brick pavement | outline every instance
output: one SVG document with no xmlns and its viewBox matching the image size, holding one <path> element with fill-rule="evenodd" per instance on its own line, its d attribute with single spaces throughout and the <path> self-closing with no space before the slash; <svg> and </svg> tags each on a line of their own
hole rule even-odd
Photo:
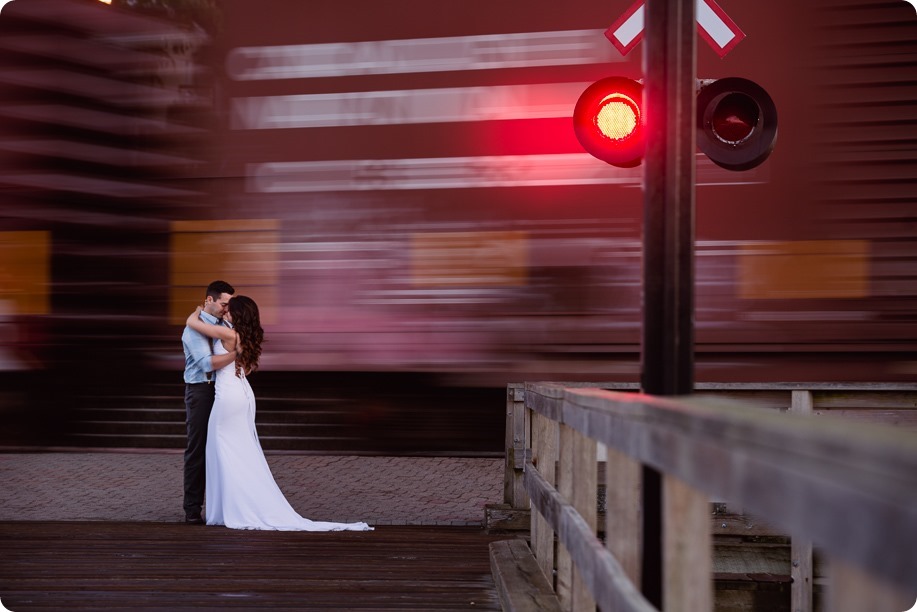
<svg viewBox="0 0 917 612">
<path fill-rule="evenodd" d="M 346 522 L 365 521 L 375 525 L 482 525 L 485 504 L 503 502 L 503 459 L 494 458 L 399 457 L 267 454 L 275 479 L 299 514 L 311 519 Z M 95 521 L 139 521 L 172 522 L 182 520 L 182 453 L 177 451 L 155 452 L 65 452 L 0 454 L 0 521 L 32 520 Z"/>
</svg>

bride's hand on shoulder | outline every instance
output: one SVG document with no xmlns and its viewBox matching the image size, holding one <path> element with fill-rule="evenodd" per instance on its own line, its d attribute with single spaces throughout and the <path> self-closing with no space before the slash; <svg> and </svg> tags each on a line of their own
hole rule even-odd
<svg viewBox="0 0 917 612">
<path fill-rule="evenodd" d="M 194 311 L 190 314 L 186 322 L 191 327 L 192 322 L 199 319 L 200 314 L 203 310 L 199 304 Z"/>
</svg>

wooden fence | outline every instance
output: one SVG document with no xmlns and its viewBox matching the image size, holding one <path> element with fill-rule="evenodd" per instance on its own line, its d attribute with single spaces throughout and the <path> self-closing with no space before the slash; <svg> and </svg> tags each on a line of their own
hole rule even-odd
<svg viewBox="0 0 917 612">
<path fill-rule="evenodd" d="M 868 610 L 896 612 L 910 608 L 917 590 L 917 385 L 698 385 L 699 396 L 664 398 L 587 386 L 531 383 L 510 386 L 507 407 L 507 466 L 504 498 L 515 509 L 531 505 L 531 550 L 565 610 L 655 610 L 639 592 L 642 545 L 641 475 L 644 464 L 663 474 L 663 610 L 694 612 L 713 609 L 711 500 L 729 500 L 792 536 L 792 611 L 812 611 L 812 543 L 831 566 L 825 610 L 844 612 Z M 597 444 L 605 445 L 606 544 L 597 539 Z M 845 418 L 821 418 L 829 412 Z"/>
</svg>

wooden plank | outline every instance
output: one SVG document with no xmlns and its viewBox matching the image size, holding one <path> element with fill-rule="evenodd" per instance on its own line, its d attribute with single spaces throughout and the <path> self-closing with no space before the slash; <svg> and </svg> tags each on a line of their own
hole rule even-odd
<svg viewBox="0 0 917 612">
<path fill-rule="evenodd" d="M 597 445 L 595 441 L 565 426 L 561 427 L 571 432 L 571 467 L 569 475 L 572 487 L 568 498 L 574 510 L 581 516 L 594 538 L 596 534 L 597 518 L 597 464 L 596 459 Z M 574 566 L 572 574 L 572 605 L 570 609 L 574 612 L 594 612 L 596 606 L 583 576 L 584 572 L 589 572 L 591 567 Z"/>
<path fill-rule="evenodd" d="M 524 485 L 523 479 L 523 475 L 525 460 L 525 450 L 531 446 L 532 433 L 531 426 L 531 418 L 532 412 L 525 407 L 524 400 L 514 402 L 514 420 L 522 420 L 521 424 L 516 424 L 517 430 L 521 427 L 522 432 L 517 446 L 518 453 L 522 455 L 521 460 L 516 468 L 514 486 L 514 503 L 516 507 L 523 508 L 528 508 L 530 504 Z"/>
<path fill-rule="evenodd" d="M 878 392 L 860 391 L 823 391 L 813 393 L 815 410 L 856 409 L 917 410 L 917 392 L 893 391 Z"/>
<path fill-rule="evenodd" d="M 511 384 L 507 386 L 506 410 L 506 414 L 504 434 L 504 447 L 506 452 L 504 470 L 504 493 L 503 498 L 504 502 L 512 506 L 514 499 L 513 491 L 514 479 L 514 472 L 513 457 L 515 448 L 514 433 L 514 412 L 513 407 L 514 403 L 513 398 L 514 386 Z"/>
<path fill-rule="evenodd" d="M 821 416 L 831 416 L 861 422 L 868 422 L 917 430 L 917 392 L 890 390 L 880 392 L 874 391 L 852 390 L 850 391 L 820 391 L 813 393 L 814 403 L 814 414 Z"/>
<path fill-rule="evenodd" d="M 789 408 L 792 390 L 771 390 L 749 389 L 741 389 L 731 390 L 725 389 L 723 390 L 698 392 L 697 397 L 702 397 L 710 395 L 722 400 L 731 400 L 749 403 L 762 408 L 766 408 L 781 411 L 785 411 Z"/>
<path fill-rule="evenodd" d="M 791 545 L 791 572 L 792 582 L 790 595 L 791 603 L 791 611 L 796 612 L 811 612 L 813 608 L 813 588 L 814 584 L 813 567 L 813 547 L 811 542 L 803 538 L 793 538 Z"/>
<path fill-rule="evenodd" d="M 917 383 L 885 382 L 875 383 L 823 382 L 768 382 L 746 383 L 713 383 L 700 382 L 695 384 L 695 392 L 730 390 L 779 390 L 790 391 L 794 390 L 825 391 L 860 392 L 879 392 L 896 391 L 917 392 Z M 597 384 L 597 388 L 606 388 L 601 384 Z"/>
<path fill-rule="evenodd" d="M 895 427 L 902 427 L 910 430 L 917 429 L 917 410 L 888 410 L 872 409 L 846 410 L 833 409 L 829 410 L 818 410 L 814 413 L 818 416 L 827 416 L 864 423 Z"/>
<path fill-rule="evenodd" d="M 729 504 L 718 502 L 712 503 L 711 519 L 712 533 L 716 536 L 737 536 L 743 539 L 753 539 L 766 538 L 771 541 L 778 540 L 782 541 L 789 540 L 786 531 L 775 526 L 756 515 L 731 508 Z"/>
<path fill-rule="evenodd" d="M 3 553 L 0 557 L 0 598 L 7 609 L 132 609 L 139 605 L 173 610 L 207 608 L 415 610 L 454 609 L 501 610 L 490 569 L 489 544 L 506 536 L 489 536 L 475 528 L 379 527 L 374 531 L 317 533 L 299 532 L 245 531 L 167 523 L 33 522 L 0 523 Z"/>
<path fill-rule="evenodd" d="M 578 475 L 574 471 L 574 454 L 575 450 L 573 438 L 575 431 L 565 424 L 561 423 L 559 427 L 559 458 L 556 478 L 557 482 L 556 489 L 567 504 L 572 499 L 575 479 Z M 556 572 L 555 576 L 556 592 L 562 606 L 565 610 L 572 611 L 574 603 L 574 583 L 573 568 L 574 562 L 565 544 L 561 542 L 557 548 L 556 557 Z"/>
<path fill-rule="evenodd" d="M 527 408 L 544 415 L 553 420 L 558 422 L 562 422 L 564 387 L 559 385 L 527 383 L 525 390 L 525 404 Z"/>
<path fill-rule="evenodd" d="M 522 480 L 522 470 L 524 463 L 524 449 L 529 445 L 530 429 L 529 416 L 524 404 L 524 387 L 519 384 L 510 384 L 507 389 L 506 447 L 504 486 L 504 501 L 515 508 L 528 508 L 528 500 Z"/>
<path fill-rule="evenodd" d="M 712 556 L 713 552 L 709 515 L 709 502 L 706 496 L 675 478 L 663 476 L 663 609 L 667 612 L 693 612 L 713 610 Z"/>
<path fill-rule="evenodd" d="M 512 531 L 528 531 L 531 529 L 530 516 L 530 510 L 513 508 L 508 504 L 487 504 L 485 507 L 485 528 L 488 533 Z"/>
<path fill-rule="evenodd" d="M 558 426 L 556 422 L 538 413 L 532 413 L 533 441 L 533 464 L 539 471 L 543 479 L 552 486 L 556 483 L 556 467 L 558 448 Z M 554 549 L 555 531 L 539 512 L 533 512 L 531 522 L 531 538 L 533 551 L 544 574 L 549 577 L 553 588 L 555 560 Z"/>
<path fill-rule="evenodd" d="M 741 580 L 747 582 L 775 583 L 780 582 L 790 583 L 792 579 L 790 569 L 790 552 L 784 544 L 763 544 L 714 539 L 712 569 L 715 580 Z"/>
<path fill-rule="evenodd" d="M 503 612 L 558 612 L 562 609 L 550 583 L 541 570 L 528 546 L 521 539 L 497 541 L 490 544 L 491 567 Z"/>
<path fill-rule="evenodd" d="M 810 381 L 801 382 L 696 382 L 694 386 L 696 393 L 731 391 L 747 391 L 786 392 L 799 389 L 812 391 L 882 393 L 892 391 L 917 392 L 917 383 L 909 382 L 824 382 Z M 525 385 L 535 389 L 543 389 L 549 387 L 556 389 L 575 388 L 594 388 L 617 391 L 640 392 L 640 383 L 589 381 L 552 381 L 550 382 L 530 382 Z"/>
<path fill-rule="evenodd" d="M 747 540 L 759 540 L 766 537 L 769 541 L 788 542 L 789 538 L 785 532 L 754 516 L 746 513 L 734 513 L 722 510 L 722 503 L 712 503 L 710 513 L 711 531 L 714 536 L 725 536 Z M 487 504 L 485 508 L 486 530 L 491 531 L 531 531 L 531 509 L 515 509 L 506 504 Z M 623 520 L 620 514 L 614 514 L 600 510 L 597 514 L 597 526 L 600 536 L 606 533 L 606 522 L 613 521 L 614 530 L 620 529 L 628 539 L 634 539 L 642 528 L 642 524 L 636 527 L 637 534 L 625 527 L 629 520 Z M 619 554 L 615 548 L 609 549 L 618 557 L 624 567 L 629 567 L 625 563 L 626 554 Z M 634 548 L 633 556 L 639 559 L 639 546 L 632 544 Z M 632 574 L 628 571 L 628 576 L 637 576 L 640 574 Z M 631 500 L 637 505 L 640 500 Z M 640 561 L 632 561 L 639 566 Z M 551 533 L 553 539 L 553 531 L 546 527 Z"/>
<path fill-rule="evenodd" d="M 813 570 L 813 545 L 810 539 L 801 536 L 792 538 L 791 543 L 791 575 L 793 579 L 791 587 L 791 611 L 796 612 L 812 612 L 814 603 L 813 592 L 814 581 Z M 814 407 L 814 395 L 811 391 L 803 390 L 793 390 L 790 412 L 801 415 L 812 415 Z"/>
</svg>

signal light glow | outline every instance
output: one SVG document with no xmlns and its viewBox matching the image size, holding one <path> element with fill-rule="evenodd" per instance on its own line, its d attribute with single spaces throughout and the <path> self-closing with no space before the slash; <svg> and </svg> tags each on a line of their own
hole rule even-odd
<svg viewBox="0 0 917 612">
<path fill-rule="evenodd" d="M 574 110 L 574 131 L 579 142 L 588 153 L 605 162 L 618 167 L 633 167 L 639 165 L 645 149 L 644 126 L 642 107 L 643 87 L 639 82 L 623 77 L 608 77 L 592 84 L 581 95 Z"/>
<path fill-rule="evenodd" d="M 601 106 L 596 118 L 597 127 L 602 134 L 612 140 L 623 140 L 632 135 L 640 120 L 639 109 L 636 103 L 626 95 L 618 93 L 613 93 L 602 100 Z"/>
</svg>

